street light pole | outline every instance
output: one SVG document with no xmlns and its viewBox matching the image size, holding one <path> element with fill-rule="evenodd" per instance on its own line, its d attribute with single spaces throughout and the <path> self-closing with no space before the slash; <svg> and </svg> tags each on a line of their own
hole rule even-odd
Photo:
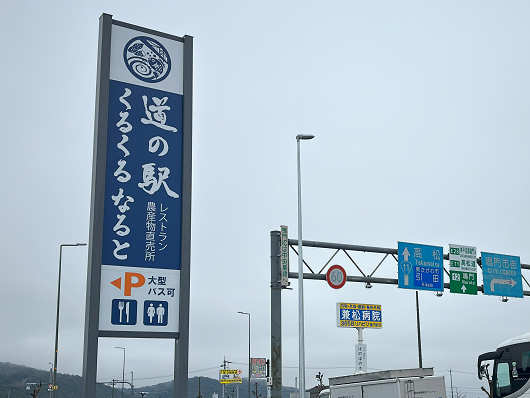
<svg viewBox="0 0 530 398">
<path fill-rule="evenodd" d="M 114 348 L 123 350 L 123 358 L 122 375 L 122 398 L 124 397 L 124 386 L 125 382 L 124 378 L 125 372 L 125 354 L 126 348 L 124 347 L 114 347 Z"/>
<path fill-rule="evenodd" d="M 248 315 L 248 393 L 250 398 L 251 387 L 250 389 L 251 369 L 251 323 L 250 321 L 251 317 L 250 313 L 238 311 L 238 314 Z"/>
<path fill-rule="evenodd" d="M 296 135 L 297 145 L 297 162 L 298 196 L 298 267 L 298 282 L 299 286 L 298 290 L 299 318 L 299 398 L 305 397 L 305 355 L 304 332 L 304 313 L 303 290 L 303 258 L 302 235 L 302 217 L 301 194 L 301 177 L 300 154 L 300 141 L 313 139 L 315 135 Z"/>
<path fill-rule="evenodd" d="M 73 243 L 71 244 L 60 244 L 59 266 L 58 275 L 57 294 L 56 317 L 55 339 L 54 354 L 53 372 L 52 385 L 52 396 L 55 397 L 56 385 L 57 367 L 58 345 L 59 318 L 60 304 L 61 273 L 62 269 L 62 251 L 63 247 L 87 246 L 87 243 Z"/>
</svg>

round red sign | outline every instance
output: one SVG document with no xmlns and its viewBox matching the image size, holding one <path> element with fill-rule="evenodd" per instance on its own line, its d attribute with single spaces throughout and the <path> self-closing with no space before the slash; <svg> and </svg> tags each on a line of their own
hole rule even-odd
<svg viewBox="0 0 530 398">
<path fill-rule="evenodd" d="M 330 286 L 335 289 L 339 289 L 343 287 L 346 282 L 346 273 L 343 267 L 339 265 L 332 265 L 328 270 L 326 274 L 326 279 L 329 285 Z"/>
</svg>

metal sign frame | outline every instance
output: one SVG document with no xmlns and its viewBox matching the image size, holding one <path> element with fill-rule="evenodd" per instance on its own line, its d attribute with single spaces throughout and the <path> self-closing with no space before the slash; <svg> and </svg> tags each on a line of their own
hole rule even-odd
<svg viewBox="0 0 530 398">
<path fill-rule="evenodd" d="M 347 282 L 365 283 L 367 288 L 374 284 L 398 285 L 398 278 L 381 278 L 373 276 L 389 256 L 396 261 L 396 272 L 398 261 L 398 250 L 393 248 L 386 248 L 305 240 L 303 240 L 301 246 L 334 250 L 333 253 L 327 262 L 323 264 L 319 271 L 315 272 L 304 258 L 303 263 L 311 273 L 303 272 L 303 279 L 326 281 L 326 275 L 325 270 L 337 254 L 342 251 L 351 262 L 355 269 L 359 272 L 360 276 L 348 272 Z M 272 398 L 281 398 L 282 378 L 282 336 L 281 291 L 282 293 L 280 262 L 280 231 L 271 231 L 271 313 L 271 354 Z M 350 252 L 380 253 L 384 256 L 374 267 L 371 272 L 365 272 L 354 259 Z M 530 284 L 522 272 L 524 270 L 530 270 L 530 264 L 521 264 L 521 276 L 523 283 L 530 288 Z M 287 239 L 291 249 L 298 256 L 298 252 L 294 246 L 298 246 L 298 240 Z M 298 272 L 289 272 L 289 278 L 298 279 Z M 523 290 L 523 296 L 530 296 L 530 290 Z M 450 283 L 444 283 L 444 289 L 450 289 Z M 482 268 L 481 258 L 477 258 L 477 264 Z M 477 286 L 477 290 L 484 292 L 483 286 Z M 448 260 L 450 254 L 444 254 L 443 259 Z M 443 272 L 449 276 L 449 273 L 444 265 Z M 419 308 L 417 304 L 417 316 L 419 320 Z M 419 343 L 420 357 L 421 363 L 421 347 Z M 421 336 L 418 332 L 418 341 Z"/>
<path fill-rule="evenodd" d="M 96 396 L 96 385 L 98 350 L 98 341 L 99 337 L 156 338 L 169 338 L 175 340 L 174 375 L 174 397 L 187 395 L 189 336 L 189 314 L 191 218 L 191 181 L 192 131 L 192 90 L 193 38 L 189 36 L 179 37 L 115 20 L 108 14 L 102 14 L 99 19 L 99 29 L 95 121 L 91 195 L 89 245 L 84 343 L 82 398 L 92 398 Z M 110 74 L 111 34 L 113 25 L 123 27 L 183 43 L 183 133 L 181 255 L 179 311 L 179 333 L 164 332 L 99 331 L 100 290 L 102 253 L 103 219 L 107 150 L 107 138 Z"/>
<path fill-rule="evenodd" d="M 310 247 L 335 250 L 330 258 L 316 274 L 304 257 L 304 265 L 309 269 L 310 273 L 304 273 L 304 279 L 325 280 L 326 276 L 323 272 L 327 267 L 333 258 L 341 251 L 345 254 L 352 264 L 359 272 L 362 276 L 354 276 L 348 273 L 347 282 L 357 282 L 364 283 L 368 285 L 375 284 L 383 284 L 398 285 L 398 278 L 382 278 L 374 277 L 375 273 L 378 271 L 385 260 L 390 257 L 394 259 L 397 265 L 398 261 L 398 249 L 355 245 L 344 244 L 314 241 L 304 240 L 302 243 L 304 247 Z M 371 272 L 366 272 L 361 268 L 348 251 L 376 253 L 384 254 L 383 258 L 380 260 Z M 521 263 L 521 275 L 523 283 L 530 289 L 530 284 L 527 279 L 522 273 L 523 270 L 530 270 L 530 264 L 525 264 Z M 298 246 L 298 241 L 295 239 L 288 239 L 291 250 L 298 256 L 298 252 L 293 246 Z M 298 278 L 298 272 L 289 272 L 289 278 Z M 482 270 L 482 262 L 480 257 L 477 257 L 477 264 Z M 443 272 L 449 277 L 449 273 L 444 262 Z M 530 290 L 523 290 L 523 296 L 530 296 Z M 443 260 L 449 260 L 449 254 L 447 253 L 443 255 Z M 450 289 L 450 283 L 444 283 L 444 289 Z M 477 287 L 478 291 L 484 292 L 483 285 Z"/>
</svg>

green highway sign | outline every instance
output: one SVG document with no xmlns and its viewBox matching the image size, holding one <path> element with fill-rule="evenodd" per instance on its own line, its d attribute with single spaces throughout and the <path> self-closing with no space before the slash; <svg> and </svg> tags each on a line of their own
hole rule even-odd
<svg viewBox="0 0 530 398">
<path fill-rule="evenodd" d="M 450 289 L 451 293 L 477 295 L 477 276 L 476 253 L 476 247 L 449 244 L 450 285 Z"/>
</svg>

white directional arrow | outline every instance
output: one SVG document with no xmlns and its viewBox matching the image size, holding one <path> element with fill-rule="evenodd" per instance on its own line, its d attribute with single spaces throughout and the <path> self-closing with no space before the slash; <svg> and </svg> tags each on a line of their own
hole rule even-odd
<svg viewBox="0 0 530 398">
<path fill-rule="evenodd" d="M 404 251 L 403 249 L 403 254 L 404 260 L 405 262 L 409 262 L 408 261 L 410 254 L 408 250 L 409 249 L 405 247 Z"/>
<path fill-rule="evenodd" d="M 494 291 L 494 287 L 496 284 L 503 285 L 511 285 L 511 287 L 514 287 L 515 286 L 517 282 L 515 280 L 509 279 L 492 279 L 490 283 L 490 288 L 493 293 Z"/>
<path fill-rule="evenodd" d="M 466 289 L 465 285 L 462 285 L 462 292 L 465 293 L 467 289 Z"/>
</svg>

